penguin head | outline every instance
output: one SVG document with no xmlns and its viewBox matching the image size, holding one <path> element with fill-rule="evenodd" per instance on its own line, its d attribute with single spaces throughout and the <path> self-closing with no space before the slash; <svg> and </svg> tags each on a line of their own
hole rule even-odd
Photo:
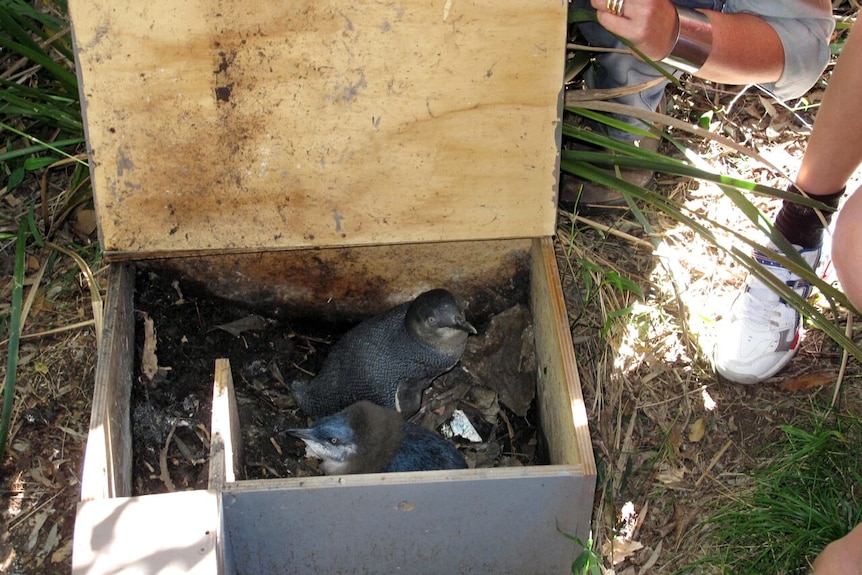
<svg viewBox="0 0 862 575">
<path fill-rule="evenodd" d="M 356 440 L 356 434 L 349 424 L 347 414 L 343 411 L 336 414 L 321 418 L 312 428 L 288 429 L 287 433 L 302 440 L 306 445 L 308 455 L 321 459 L 324 470 L 327 474 L 337 474 L 346 472 L 350 465 L 352 457 L 356 455 L 358 448 Z"/>
<path fill-rule="evenodd" d="M 434 289 L 421 294 L 413 301 L 408 309 L 406 317 L 408 328 L 423 341 L 432 345 L 440 343 L 455 342 L 459 344 L 465 342 L 468 334 L 476 334 L 477 330 L 466 319 L 463 310 L 454 297 L 447 289 Z"/>
<path fill-rule="evenodd" d="M 340 474 L 377 472 L 385 466 L 398 450 L 403 432 L 403 421 L 400 414 L 367 401 L 359 401 L 335 414 L 321 418 L 310 428 L 286 430 L 288 434 L 303 440 L 306 445 L 308 455 L 321 459 L 324 471 L 329 475 Z"/>
</svg>

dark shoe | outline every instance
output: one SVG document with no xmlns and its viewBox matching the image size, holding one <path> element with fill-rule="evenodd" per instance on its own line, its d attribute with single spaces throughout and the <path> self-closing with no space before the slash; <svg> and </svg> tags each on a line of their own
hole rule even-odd
<svg viewBox="0 0 862 575">
<path fill-rule="evenodd" d="M 577 206 L 577 211 L 583 213 L 627 205 L 624 196 L 617 190 L 589 181 L 580 178 L 564 172 L 561 176 L 558 204 L 564 209 L 574 211 Z M 620 175 L 624 180 L 641 187 L 646 187 L 651 184 L 654 176 L 653 171 L 642 169 L 620 169 Z M 660 141 L 658 138 L 643 138 L 639 144 L 642 149 L 653 152 L 657 152 Z M 616 175 L 614 170 L 606 170 L 611 175 Z"/>
</svg>

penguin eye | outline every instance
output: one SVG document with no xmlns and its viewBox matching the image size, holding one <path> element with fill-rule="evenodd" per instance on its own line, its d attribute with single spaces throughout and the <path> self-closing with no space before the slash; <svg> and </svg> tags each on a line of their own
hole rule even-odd
<svg viewBox="0 0 862 575">
<path fill-rule="evenodd" d="M 339 442 L 338 438 L 334 437 L 329 438 L 329 442 L 333 445 L 337 445 Z"/>
<path fill-rule="evenodd" d="M 431 325 L 437 324 L 436 323 L 436 318 L 432 316 L 430 316 L 427 318 L 427 322 Z"/>
</svg>

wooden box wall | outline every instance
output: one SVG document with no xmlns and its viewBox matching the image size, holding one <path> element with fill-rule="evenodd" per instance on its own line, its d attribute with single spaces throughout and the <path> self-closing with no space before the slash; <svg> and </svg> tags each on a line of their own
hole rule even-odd
<svg viewBox="0 0 862 575">
<path fill-rule="evenodd" d="M 232 454 L 237 454 L 235 408 L 214 400 L 209 499 L 198 492 L 131 497 L 131 446 L 129 424 L 129 398 L 132 379 L 133 267 L 138 264 L 115 264 L 111 270 L 103 346 L 99 352 L 93 413 L 87 448 L 73 555 L 75 575 L 99 575 L 116 572 L 177 573 L 194 566 L 193 573 L 271 573 L 277 565 L 292 573 L 387 573 L 399 570 L 414 573 L 563 573 L 569 568 L 579 548 L 557 530 L 588 540 L 596 472 L 552 239 L 546 238 L 471 243 L 474 265 L 458 271 L 441 255 L 452 248 L 447 242 L 412 246 L 425 257 L 412 261 L 404 249 L 405 259 L 387 260 L 400 273 L 408 267 L 412 273 L 397 284 L 399 290 L 416 291 L 440 278 L 466 274 L 467 300 L 482 301 L 480 293 L 507 287 L 488 283 L 495 277 L 526 274 L 535 336 L 537 399 L 540 430 L 549 448 L 550 465 L 431 472 L 261 480 L 238 480 Z M 355 260 L 378 261 L 379 246 L 355 248 Z M 469 270 L 485 270 L 479 260 L 497 261 L 505 272 L 475 276 Z M 216 366 L 215 390 L 223 389 L 231 369 Z M 161 524 L 186 525 L 182 546 L 175 529 L 161 530 Z M 145 542 L 135 525 L 150 524 Z M 384 276 L 374 280 L 386 295 Z"/>
</svg>

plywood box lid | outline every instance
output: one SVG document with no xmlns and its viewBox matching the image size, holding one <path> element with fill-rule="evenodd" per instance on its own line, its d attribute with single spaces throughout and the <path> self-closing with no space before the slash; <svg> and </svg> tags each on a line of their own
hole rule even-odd
<svg viewBox="0 0 862 575">
<path fill-rule="evenodd" d="M 102 244 L 109 256 L 130 257 L 329 246 L 544 236 L 553 234 L 560 131 L 560 112 L 567 3 L 557 0 L 335 2 L 331 0 L 256 3 L 237 0 L 133 3 L 110 0 L 70 0 L 70 6 Z"/>
</svg>

